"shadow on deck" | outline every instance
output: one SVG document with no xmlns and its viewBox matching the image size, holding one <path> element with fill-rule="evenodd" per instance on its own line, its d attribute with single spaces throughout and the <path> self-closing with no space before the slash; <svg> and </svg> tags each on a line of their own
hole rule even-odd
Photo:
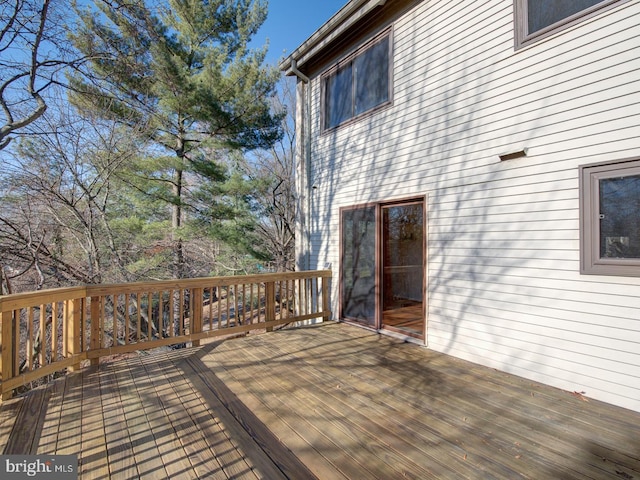
<svg viewBox="0 0 640 480">
<path fill-rule="evenodd" d="M 487 478 L 640 479 L 640 414 L 465 362 L 347 325 L 330 323 L 319 326 L 291 329 L 211 343 L 198 348 L 136 356 L 64 377 L 48 386 L 2 404 L 0 408 L 0 447 L 5 454 L 77 454 L 81 478 L 289 478 L 293 479 L 384 478 Z"/>
</svg>

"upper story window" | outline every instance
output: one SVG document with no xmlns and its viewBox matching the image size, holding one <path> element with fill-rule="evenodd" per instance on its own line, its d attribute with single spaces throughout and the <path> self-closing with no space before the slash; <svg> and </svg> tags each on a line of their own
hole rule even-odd
<svg viewBox="0 0 640 480">
<path fill-rule="evenodd" d="M 605 7 L 609 7 L 624 0 L 515 0 L 516 48 L 522 47 L 534 42 L 561 29 L 578 22 L 594 14 Z"/>
<path fill-rule="evenodd" d="M 581 223 L 581 272 L 587 274 L 640 276 L 640 159 L 580 167 Z"/>
<path fill-rule="evenodd" d="M 371 111 L 390 102 L 391 98 L 390 89 L 391 84 L 390 75 L 390 50 L 391 46 L 390 33 L 388 32 L 365 45 L 322 77 L 323 93 L 323 129 L 331 129 L 351 119 Z"/>
</svg>

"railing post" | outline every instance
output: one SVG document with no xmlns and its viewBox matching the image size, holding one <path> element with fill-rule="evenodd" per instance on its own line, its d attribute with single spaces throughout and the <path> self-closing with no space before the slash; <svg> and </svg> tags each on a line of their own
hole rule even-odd
<svg viewBox="0 0 640 480">
<path fill-rule="evenodd" d="M 0 368 L 3 384 L 1 394 L 1 400 L 7 400 L 13 397 L 13 389 L 5 390 L 4 383 L 13 377 L 13 367 L 14 363 L 13 358 L 14 353 L 13 342 L 14 315 L 12 311 L 2 311 L 0 318 L 1 325 L 0 328 L 1 332 L 0 345 L 1 352 L 0 361 L 1 363 Z"/>
<path fill-rule="evenodd" d="M 101 314 L 102 311 L 101 306 L 101 301 L 102 297 L 90 297 L 90 343 L 90 350 L 96 351 L 102 347 L 101 340 L 101 327 L 102 323 Z M 99 357 L 90 359 L 91 365 L 95 366 L 99 365 Z M 116 321 L 115 317 L 116 313 L 114 307 L 114 325 Z"/>
<path fill-rule="evenodd" d="M 329 277 L 322 277 L 322 310 L 323 314 L 322 318 L 322 322 L 330 320 L 329 292 Z"/>
<path fill-rule="evenodd" d="M 265 320 L 267 324 L 270 322 L 275 321 L 275 310 L 276 302 L 275 295 L 276 291 L 275 286 L 275 282 L 267 282 L 265 285 L 265 294 L 266 298 L 265 311 Z M 271 333 L 273 330 L 273 326 L 267 326 L 266 331 Z"/>
<path fill-rule="evenodd" d="M 203 300 L 203 288 L 193 288 L 191 291 L 191 327 L 190 325 L 191 334 L 198 334 L 202 332 L 203 328 L 202 322 Z M 196 347 L 200 346 L 200 340 L 192 340 L 192 346 Z"/>
<path fill-rule="evenodd" d="M 73 299 L 64 301 L 64 351 L 67 358 L 81 354 L 81 340 L 82 330 L 81 326 L 82 312 L 82 299 Z M 76 372 L 80 367 L 80 359 L 79 361 L 68 368 L 69 372 Z"/>
</svg>

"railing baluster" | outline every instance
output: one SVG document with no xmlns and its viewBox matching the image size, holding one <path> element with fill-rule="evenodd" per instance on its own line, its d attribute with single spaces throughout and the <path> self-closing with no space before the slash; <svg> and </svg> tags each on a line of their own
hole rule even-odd
<svg viewBox="0 0 640 480">
<path fill-rule="evenodd" d="M 158 318 L 159 338 L 165 338 L 166 334 L 165 324 L 164 319 L 164 291 L 160 290 L 158 293 Z"/>
<path fill-rule="evenodd" d="M 13 393 L 12 390 L 4 388 L 6 381 L 14 377 L 14 360 L 18 355 L 15 354 L 14 343 L 14 329 L 16 313 L 14 310 L 0 312 L 1 328 L 1 334 L 0 347 L 2 350 L 0 357 L 1 361 L 0 372 L 2 376 L 2 400 L 7 400 L 11 398 Z"/>
<path fill-rule="evenodd" d="M 91 326 L 90 349 L 93 350 L 98 350 L 102 347 L 101 342 L 101 332 L 102 328 L 101 323 L 101 313 L 104 314 L 104 310 L 102 306 L 103 300 L 103 296 L 98 297 L 90 297 L 90 318 Z M 98 365 L 99 361 L 99 357 L 91 360 L 91 365 Z"/>
<path fill-rule="evenodd" d="M 212 321 L 213 315 L 213 287 L 211 287 L 207 290 L 209 290 L 209 295 L 208 316 L 208 331 L 213 330 L 213 319 Z"/>
<path fill-rule="evenodd" d="M 236 321 L 236 325 L 242 325 L 242 318 L 240 314 L 240 286 L 241 285 L 238 284 L 234 285 L 234 312 Z"/>
<path fill-rule="evenodd" d="M 216 296 L 215 294 L 216 299 L 215 320 L 215 329 L 219 331 L 222 327 L 222 293 L 223 289 L 221 285 L 216 288 Z"/>
<path fill-rule="evenodd" d="M 229 299 L 231 296 L 231 285 L 227 285 L 227 296 L 225 299 L 225 305 L 227 308 L 227 322 L 226 326 L 229 327 L 231 326 L 231 307 L 229 303 Z"/>
<path fill-rule="evenodd" d="M 40 314 L 39 318 L 40 322 L 39 335 L 38 341 L 39 347 L 39 352 L 38 358 L 40 368 L 41 367 L 45 366 L 45 361 L 46 347 L 47 347 L 45 334 L 46 332 L 46 305 L 41 303 L 40 308 Z"/>
<path fill-rule="evenodd" d="M 267 324 L 267 331 L 269 332 L 273 331 L 273 326 L 268 323 L 274 321 L 275 321 L 275 282 L 267 282 L 265 286 L 265 295 L 266 299 L 265 314 L 265 320 Z"/>
<path fill-rule="evenodd" d="M 181 336 L 185 334 L 185 326 L 184 303 L 184 290 L 180 288 L 179 293 L 178 318 L 179 326 L 179 332 Z"/>
<path fill-rule="evenodd" d="M 59 307 L 59 303 L 54 301 L 52 304 L 52 325 L 51 329 L 52 335 L 52 347 L 51 362 L 54 363 L 58 360 L 59 356 L 58 347 L 58 323 Z"/>
<path fill-rule="evenodd" d="M 193 288 L 191 291 L 191 334 L 196 335 L 202 332 L 202 315 L 203 311 L 202 307 L 203 303 L 203 289 L 199 288 Z M 192 346 L 200 346 L 200 340 L 199 339 L 192 341 Z"/>
<path fill-rule="evenodd" d="M 201 339 L 233 333 L 245 334 L 254 329 L 273 330 L 276 325 L 314 319 L 330 319 L 329 292 L 330 272 L 324 271 L 209 278 L 110 286 L 96 285 L 0 296 L 0 353 L 1 395 L 3 399 L 11 397 L 13 389 L 65 368 L 74 371 L 87 358 L 95 365 L 101 356 L 153 348 L 158 346 L 191 342 L 196 346 Z"/>
<path fill-rule="evenodd" d="M 14 375 L 19 375 L 20 371 L 20 362 L 23 354 L 22 353 L 23 344 L 21 343 L 22 317 L 27 314 L 23 312 L 26 310 L 22 308 L 15 311 L 14 324 L 12 331 L 14 349 L 14 353 L 13 368 Z"/>
<path fill-rule="evenodd" d="M 147 299 L 147 339 L 151 341 L 154 337 L 153 328 L 154 327 L 152 310 L 153 298 L 153 292 L 149 291 L 146 295 Z"/>
<path fill-rule="evenodd" d="M 26 323 L 26 341 L 25 358 L 26 362 L 25 364 L 28 371 L 32 370 L 33 341 L 33 323 L 32 319 L 33 315 L 33 308 L 29 306 L 27 310 Z"/>
<path fill-rule="evenodd" d="M 124 323 L 124 344 L 127 345 L 130 343 L 130 328 L 129 305 L 129 295 L 125 293 L 122 295 L 123 299 Z"/>
<path fill-rule="evenodd" d="M 136 343 L 140 343 L 143 342 L 143 337 L 144 333 L 143 328 L 142 303 L 142 295 L 139 291 L 136 295 L 136 302 L 134 312 L 135 312 L 137 333 Z"/>
<path fill-rule="evenodd" d="M 169 296 L 168 300 L 169 304 L 169 323 L 170 337 L 175 336 L 175 307 L 174 309 L 175 301 L 175 290 L 171 289 L 169 292 Z"/>
<path fill-rule="evenodd" d="M 255 315 L 254 310 L 255 312 L 254 303 L 254 299 L 255 299 L 254 295 L 254 291 L 255 283 L 252 282 L 250 285 L 250 314 L 249 318 L 251 324 L 256 323 L 255 319 Z"/>
</svg>

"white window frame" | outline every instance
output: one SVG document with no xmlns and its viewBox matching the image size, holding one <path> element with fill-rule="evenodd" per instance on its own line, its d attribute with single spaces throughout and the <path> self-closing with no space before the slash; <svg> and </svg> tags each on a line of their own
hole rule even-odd
<svg viewBox="0 0 640 480">
<path fill-rule="evenodd" d="M 600 258 L 600 233 L 599 180 L 608 178 L 635 175 L 640 175 L 640 157 L 580 167 L 580 230 L 581 274 L 625 276 L 640 276 L 640 259 L 620 258 Z"/>
</svg>

